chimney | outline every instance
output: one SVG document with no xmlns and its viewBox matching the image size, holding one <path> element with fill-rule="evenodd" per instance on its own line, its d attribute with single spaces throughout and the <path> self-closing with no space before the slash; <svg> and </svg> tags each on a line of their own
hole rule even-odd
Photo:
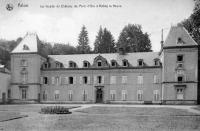
<svg viewBox="0 0 200 131">
<path fill-rule="evenodd" d="M 162 49 L 164 45 L 163 36 L 163 28 L 161 31 L 161 49 Z"/>
<path fill-rule="evenodd" d="M 120 55 L 125 55 L 125 49 L 122 47 L 121 46 L 118 50 Z"/>
</svg>

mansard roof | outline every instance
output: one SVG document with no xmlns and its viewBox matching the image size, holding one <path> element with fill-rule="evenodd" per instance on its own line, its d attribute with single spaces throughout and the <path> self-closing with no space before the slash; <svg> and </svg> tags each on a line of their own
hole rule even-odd
<svg viewBox="0 0 200 131">
<path fill-rule="evenodd" d="M 128 60 L 129 64 L 132 66 L 137 66 L 138 59 L 143 59 L 147 66 L 154 66 L 154 59 L 159 58 L 159 56 L 158 52 L 138 52 L 136 53 L 128 53 L 125 55 L 121 55 L 118 53 L 114 53 L 96 54 L 81 54 L 63 55 L 49 55 L 49 57 L 56 61 L 63 63 L 64 67 L 67 68 L 69 67 L 69 61 L 74 61 L 77 65 L 78 68 L 82 68 L 83 67 L 83 63 L 84 61 L 88 61 L 91 64 L 93 64 L 95 58 L 99 56 L 99 55 L 106 59 L 110 65 L 112 60 L 116 60 L 117 63 L 121 66 L 124 59 Z"/>
<path fill-rule="evenodd" d="M 197 44 L 192 38 L 185 28 L 184 27 L 179 25 L 180 26 L 172 26 L 164 43 L 164 47 L 182 46 L 190 46 L 197 45 Z M 177 41 L 180 40 L 184 43 L 182 44 L 177 44 Z"/>
</svg>

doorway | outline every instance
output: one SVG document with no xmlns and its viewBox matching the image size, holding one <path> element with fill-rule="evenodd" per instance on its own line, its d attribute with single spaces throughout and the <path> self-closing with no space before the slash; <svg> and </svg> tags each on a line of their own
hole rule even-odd
<svg viewBox="0 0 200 131">
<path fill-rule="evenodd" d="M 102 103 L 103 101 L 103 92 L 101 88 L 99 89 L 97 89 L 96 92 L 96 103 Z"/>
</svg>

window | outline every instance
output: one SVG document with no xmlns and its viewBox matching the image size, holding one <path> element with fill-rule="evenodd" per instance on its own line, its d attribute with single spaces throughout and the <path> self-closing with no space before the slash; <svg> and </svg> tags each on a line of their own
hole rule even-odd
<svg viewBox="0 0 200 131">
<path fill-rule="evenodd" d="M 48 77 L 43 77 L 43 84 L 48 84 Z"/>
<path fill-rule="evenodd" d="M 90 62 L 85 61 L 84 60 L 83 65 L 84 68 L 88 68 L 90 64 L 88 63 Z"/>
<path fill-rule="evenodd" d="M 97 62 L 97 66 L 100 67 L 102 66 L 102 61 L 100 60 L 98 61 Z"/>
<path fill-rule="evenodd" d="M 128 65 L 128 61 L 127 60 L 123 60 L 122 64 L 123 64 L 124 67 L 127 67 Z"/>
<path fill-rule="evenodd" d="M 110 80 L 110 84 L 116 84 L 116 76 L 111 76 Z"/>
<path fill-rule="evenodd" d="M 59 90 L 55 90 L 54 95 L 55 93 L 55 100 L 58 100 L 59 98 L 60 91 Z"/>
<path fill-rule="evenodd" d="M 138 66 L 143 66 L 143 61 L 144 60 L 140 59 L 138 61 Z"/>
<path fill-rule="evenodd" d="M 73 97 L 73 91 L 71 90 L 69 90 L 69 101 L 72 101 Z"/>
<path fill-rule="evenodd" d="M 139 84 L 143 84 L 143 76 L 138 76 L 137 80 L 138 78 L 137 83 Z"/>
<path fill-rule="evenodd" d="M 178 37 L 177 40 L 177 44 L 181 44 L 180 45 L 184 44 L 184 42 L 181 37 Z"/>
<path fill-rule="evenodd" d="M 68 84 L 68 78 L 66 77 L 61 77 L 61 84 L 64 85 Z"/>
<path fill-rule="evenodd" d="M 69 67 L 71 68 L 75 68 L 76 67 L 76 63 L 71 61 L 69 63 Z"/>
<path fill-rule="evenodd" d="M 30 50 L 28 46 L 25 44 L 23 46 L 23 50 Z"/>
<path fill-rule="evenodd" d="M 178 76 L 177 79 L 178 82 L 183 82 L 183 76 Z"/>
<path fill-rule="evenodd" d="M 176 93 L 176 98 L 179 100 L 183 100 L 184 98 L 184 88 L 177 88 L 176 91 L 177 95 Z"/>
<path fill-rule="evenodd" d="M 138 101 L 142 101 L 143 99 L 143 91 L 142 90 L 138 90 L 137 93 L 137 97 Z"/>
<path fill-rule="evenodd" d="M 183 63 L 177 63 L 177 69 L 182 69 L 183 67 Z"/>
<path fill-rule="evenodd" d="M 83 83 L 86 84 L 88 83 L 88 78 L 89 77 L 85 76 L 83 78 Z"/>
<path fill-rule="evenodd" d="M 115 99 L 116 91 L 115 90 L 111 90 L 110 93 L 110 97 L 111 101 L 114 101 Z"/>
<path fill-rule="evenodd" d="M 28 66 L 28 64 L 27 60 L 23 60 L 25 59 L 21 60 L 21 66 L 25 66 L 23 67 Z"/>
<path fill-rule="evenodd" d="M 159 59 L 155 59 L 154 61 L 154 65 L 157 66 L 161 65 L 160 64 L 160 63 Z"/>
<path fill-rule="evenodd" d="M 154 101 L 158 101 L 159 99 L 159 91 L 158 90 L 154 90 L 153 95 L 154 93 Z"/>
<path fill-rule="evenodd" d="M 60 68 L 60 63 L 56 63 L 56 68 Z"/>
<path fill-rule="evenodd" d="M 60 83 L 60 81 L 59 77 L 55 77 L 56 86 L 57 85 L 61 84 Z"/>
<path fill-rule="evenodd" d="M 123 101 L 127 100 L 127 91 L 126 90 L 122 90 L 122 99 Z"/>
<path fill-rule="evenodd" d="M 99 84 L 103 83 L 102 82 L 102 78 L 103 77 L 99 76 L 97 77 L 98 83 Z"/>
<path fill-rule="evenodd" d="M 45 63 L 43 67 L 45 68 L 43 69 L 45 69 L 49 68 L 50 64 L 49 63 Z"/>
<path fill-rule="evenodd" d="M 153 83 L 158 83 L 158 80 L 157 75 L 154 75 L 153 78 L 154 78 Z"/>
<path fill-rule="evenodd" d="M 118 66 L 117 65 L 116 61 L 112 60 L 111 62 L 111 66 L 114 67 Z"/>
<path fill-rule="evenodd" d="M 74 81 L 73 77 L 69 77 L 69 84 L 73 84 L 74 82 Z"/>
<path fill-rule="evenodd" d="M 86 101 L 87 99 L 87 94 L 85 90 L 83 92 L 83 101 Z"/>
<path fill-rule="evenodd" d="M 26 99 L 27 97 L 27 90 L 23 88 L 22 89 L 22 99 Z"/>
<path fill-rule="evenodd" d="M 56 84 L 55 83 L 55 77 L 52 77 L 52 85 Z"/>
<path fill-rule="evenodd" d="M 45 91 L 43 91 L 43 100 L 47 100 L 47 95 Z"/>
<path fill-rule="evenodd" d="M 183 55 L 177 55 L 177 62 L 183 62 Z"/>
<path fill-rule="evenodd" d="M 23 68 L 21 72 L 21 80 L 23 84 L 26 84 L 28 80 L 28 73 L 26 68 Z"/>
<path fill-rule="evenodd" d="M 127 78 L 129 77 L 125 76 L 122 76 L 122 84 L 126 84 L 127 82 Z"/>
</svg>

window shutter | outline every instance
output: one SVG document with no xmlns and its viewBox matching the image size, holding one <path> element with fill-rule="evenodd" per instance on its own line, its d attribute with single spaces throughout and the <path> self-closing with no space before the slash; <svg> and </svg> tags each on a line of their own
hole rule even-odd
<svg viewBox="0 0 200 131">
<path fill-rule="evenodd" d="M 143 84 L 143 76 L 141 76 L 141 84 Z"/>
<path fill-rule="evenodd" d="M 88 84 L 90 84 L 90 76 L 88 76 Z"/>
<path fill-rule="evenodd" d="M 52 83 L 54 86 L 55 82 L 55 77 L 52 77 Z"/>
<path fill-rule="evenodd" d="M 94 76 L 94 84 L 98 83 L 97 82 L 97 76 Z"/>
<path fill-rule="evenodd" d="M 154 83 L 157 83 L 157 77 L 158 76 L 154 75 Z"/>
<path fill-rule="evenodd" d="M 84 77 L 80 76 L 80 82 L 79 80 L 80 84 L 83 84 L 83 78 Z"/>
<path fill-rule="evenodd" d="M 62 85 L 62 77 L 59 77 L 59 85 Z"/>
<path fill-rule="evenodd" d="M 76 76 L 74 76 L 73 79 L 73 81 L 74 79 L 73 84 L 76 84 Z"/>
<path fill-rule="evenodd" d="M 43 77 L 40 77 L 40 84 L 43 84 Z"/>
<path fill-rule="evenodd" d="M 102 84 L 104 84 L 104 76 L 102 76 Z"/>
<path fill-rule="evenodd" d="M 65 77 L 65 84 L 68 84 L 68 77 Z"/>
</svg>

